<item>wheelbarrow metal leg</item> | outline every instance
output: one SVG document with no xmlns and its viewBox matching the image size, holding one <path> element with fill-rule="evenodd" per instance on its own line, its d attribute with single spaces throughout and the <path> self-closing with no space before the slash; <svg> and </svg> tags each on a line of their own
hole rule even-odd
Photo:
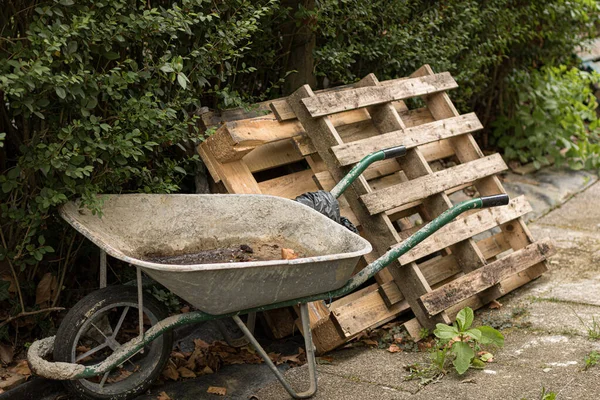
<svg viewBox="0 0 600 400">
<path fill-rule="evenodd" d="M 317 392 L 317 380 L 316 369 L 315 350 L 313 344 L 308 311 L 308 307 L 306 303 L 302 303 L 300 306 L 301 319 L 305 342 L 309 375 L 310 385 L 308 390 L 304 392 L 296 393 L 271 360 L 266 352 L 238 316 L 234 316 L 233 319 L 266 363 L 289 394 L 296 399 L 304 399 L 312 397 Z"/>
</svg>

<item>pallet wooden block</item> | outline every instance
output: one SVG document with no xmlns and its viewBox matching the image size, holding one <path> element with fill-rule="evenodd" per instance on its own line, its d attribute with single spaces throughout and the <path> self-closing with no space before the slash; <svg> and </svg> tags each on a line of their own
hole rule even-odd
<svg viewBox="0 0 600 400">
<path fill-rule="evenodd" d="M 483 127 L 474 113 L 459 115 L 445 91 L 457 87 L 449 73 L 435 74 L 425 65 L 410 77 L 381 82 L 372 74 L 355 84 L 329 90 L 314 92 L 306 85 L 289 97 L 258 105 L 261 114 L 269 106 L 273 113 L 264 115 L 235 113 L 198 149 L 214 180 L 223 182 L 229 193 L 266 193 L 292 198 L 304 192 L 319 189 L 330 190 L 352 166 L 367 154 L 391 146 L 404 145 L 409 149 L 406 157 L 375 163 L 352 185 L 340 200 L 341 213 L 358 225 L 361 232 L 373 245 L 374 251 L 362 261 L 363 266 L 408 237 L 423 224 L 453 205 L 449 194 L 470 187 L 481 195 L 505 193 L 496 174 L 507 167 L 498 155 L 484 156 L 471 134 Z M 416 317 L 405 324 L 415 338 L 423 327 L 431 329 L 438 322 L 449 323 L 459 309 L 467 305 L 477 308 L 536 278 L 546 270 L 545 259 L 554 251 L 549 241 L 534 242 L 521 217 L 531 209 L 523 197 L 518 197 L 505 207 L 468 213 L 446 226 L 377 275 L 374 283 L 325 307 L 323 303 L 316 304 L 311 319 L 318 352 L 324 352 L 338 346 L 364 330 L 383 324 L 410 308 Z M 256 179 L 254 175 L 303 162 L 304 169 L 284 172 L 268 180 Z M 404 102 L 416 97 L 422 106 L 411 109 Z"/>
</svg>

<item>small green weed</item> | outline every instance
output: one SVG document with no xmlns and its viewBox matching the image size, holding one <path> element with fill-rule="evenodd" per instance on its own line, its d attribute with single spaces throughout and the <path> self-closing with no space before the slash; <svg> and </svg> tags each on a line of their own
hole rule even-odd
<svg viewBox="0 0 600 400">
<path fill-rule="evenodd" d="M 586 329 L 587 330 L 588 338 L 591 340 L 599 340 L 600 338 L 600 324 L 596 320 L 594 316 L 592 316 L 592 320 L 591 324 L 586 323 L 575 311 L 575 314 L 581 323 Z"/>
<path fill-rule="evenodd" d="M 158 300 L 166 306 L 167 306 L 170 312 L 178 312 L 182 307 L 179 297 L 178 297 L 167 289 L 160 288 L 156 286 L 153 286 L 149 288 L 150 293 Z"/>
<path fill-rule="evenodd" d="M 518 318 L 523 317 L 529 314 L 529 309 L 528 311 L 527 307 L 521 306 L 514 308 L 511 313 L 512 318 Z"/>
<path fill-rule="evenodd" d="M 584 371 L 589 369 L 597 365 L 600 361 L 600 354 L 599 352 L 594 350 L 589 353 L 589 354 L 585 356 L 584 361 L 585 365 L 584 366 Z"/>
<path fill-rule="evenodd" d="M 554 392 L 548 391 L 543 387 L 542 386 L 542 391 L 539 397 L 538 396 L 538 400 L 556 400 L 557 396 L 558 395 Z M 520 400 L 526 400 L 528 399 L 524 398 Z"/>
<path fill-rule="evenodd" d="M 504 343 L 504 337 L 500 332 L 489 326 L 472 327 L 474 316 L 472 308 L 466 307 L 459 312 L 453 325 L 437 324 L 433 333 L 437 339 L 436 344 L 432 349 L 430 363 L 426 365 L 414 364 L 405 367 L 410 372 L 406 380 L 419 379 L 421 384 L 425 385 L 439 380 L 448 372 L 451 364 L 458 374 L 462 375 L 470 368 L 483 368 L 486 362 L 490 362 L 494 357 L 492 353 L 483 350 L 483 346 L 491 346 L 502 347 Z"/>
</svg>

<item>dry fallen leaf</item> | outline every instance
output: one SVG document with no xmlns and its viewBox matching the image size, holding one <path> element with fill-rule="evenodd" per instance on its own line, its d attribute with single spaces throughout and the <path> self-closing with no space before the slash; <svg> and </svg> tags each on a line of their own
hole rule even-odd
<svg viewBox="0 0 600 400">
<path fill-rule="evenodd" d="M 22 360 L 18 362 L 18 363 L 15 367 L 11 368 L 10 371 L 27 377 L 31 375 L 32 373 L 28 365 L 27 360 Z"/>
<path fill-rule="evenodd" d="M 298 258 L 298 255 L 293 249 L 283 248 L 281 250 L 282 255 L 282 259 L 289 260 Z"/>
<path fill-rule="evenodd" d="M 195 378 L 196 376 L 196 374 L 192 371 L 187 368 L 183 367 L 181 367 L 177 369 L 177 370 L 182 378 Z"/>
<path fill-rule="evenodd" d="M 207 391 L 207 393 L 220 395 L 221 396 L 225 396 L 227 392 L 227 389 L 224 387 L 218 387 L 210 386 Z"/>
<path fill-rule="evenodd" d="M 499 302 L 496 300 L 492 300 L 489 304 L 488 308 L 489 307 L 491 309 L 498 309 L 504 306 Z"/>
<path fill-rule="evenodd" d="M 55 276 L 48 272 L 43 277 L 39 283 L 36 292 L 36 304 L 39 305 L 48 302 L 53 298 L 58 286 L 57 280 Z"/>
<path fill-rule="evenodd" d="M 122 381 L 131 376 L 133 372 L 123 369 L 122 368 L 119 372 L 119 376 L 118 374 L 117 376 L 108 378 L 107 381 L 109 383 L 114 383 Z"/>
<path fill-rule="evenodd" d="M 198 349 L 207 349 L 211 346 L 209 344 L 201 339 L 194 339 L 195 348 Z"/>
<path fill-rule="evenodd" d="M 4 365 L 11 363 L 13 359 L 14 354 L 14 350 L 12 346 L 8 345 L 1 344 L 0 347 L 0 360 Z"/>
<path fill-rule="evenodd" d="M 395 344 L 389 345 L 388 352 L 393 353 L 402 352 L 402 349 Z"/>
<path fill-rule="evenodd" d="M 378 346 L 378 342 L 374 340 L 370 339 L 365 339 L 361 342 L 369 346 Z"/>
<path fill-rule="evenodd" d="M 168 363 L 168 364 L 162 373 L 162 376 L 168 379 L 174 380 L 175 381 L 179 379 L 179 373 L 176 368 L 172 363 Z"/>
<path fill-rule="evenodd" d="M 171 353 L 171 357 L 173 358 L 180 359 L 188 359 L 186 358 L 190 356 L 188 355 L 187 357 L 184 353 L 180 352 L 174 351 Z"/>
<path fill-rule="evenodd" d="M 172 400 L 172 399 L 167 393 L 163 391 L 164 392 L 160 392 L 159 397 L 158 395 L 157 400 Z"/>
</svg>

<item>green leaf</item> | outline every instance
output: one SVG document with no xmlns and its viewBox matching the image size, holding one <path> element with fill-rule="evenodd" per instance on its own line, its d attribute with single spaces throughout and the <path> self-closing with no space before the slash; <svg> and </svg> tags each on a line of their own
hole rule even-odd
<svg viewBox="0 0 600 400">
<path fill-rule="evenodd" d="M 174 70 L 170 64 L 166 64 L 161 67 L 160 66 L 160 70 L 166 73 L 170 73 L 175 71 Z"/>
<path fill-rule="evenodd" d="M 187 77 L 182 73 L 181 72 L 177 74 L 177 80 L 180 86 L 184 89 L 188 88 L 187 87 L 187 84 L 189 81 Z"/>
<path fill-rule="evenodd" d="M 482 335 L 479 329 L 474 328 L 464 332 L 464 334 L 470 337 L 476 341 L 480 342 L 481 341 L 481 337 Z"/>
<path fill-rule="evenodd" d="M 109 60 L 115 60 L 120 58 L 120 55 L 118 53 L 114 52 L 111 51 L 104 54 L 104 57 L 108 59 Z"/>
<path fill-rule="evenodd" d="M 175 165 L 174 170 L 182 174 L 186 175 L 187 173 L 182 167 L 176 166 Z"/>
<path fill-rule="evenodd" d="M 488 326 L 481 326 L 477 328 L 481 333 L 481 344 L 491 344 L 500 347 L 504 346 L 504 336 L 500 332 L 493 328 Z"/>
<path fill-rule="evenodd" d="M 17 166 L 8 171 L 6 175 L 8 179 L 14 180 L 18 178 L 21 172 L 21 169 Z"/>
<path fill-rule="evenodd" d="M 471 361 L 475 355 L 474 351 L 467 343 L 461 342 L 455 342 L 452 346 L 452 351 L 455 355 L 456 358 L 454 359 L 453 363 L 459 375 L 464 374 L 468 369 L 471 364 Z"/>
<path fill-rule="evenodd" d="M 64 99 L 66 96 L 66 92 L 64 88 L 60 87 L 56 87 L 55 90 L 55 91 L 59 98 Z"/>
<path fill-rule="evenodd" d="M 458 331 L 454 326 L 450 326 L 445 324 L 438 323 L 435 330 L 433 331 L 434 335 L 440 339 L 449 340 L 459 335 Z"/>
<path fill-rule="evenodd" d="M 7 181 L 2 184 L 2 189 L 3 193 L 9 193 L 16 185 L 14 181 Z"/>
<path fill-rule="evenodd" d="M 471 362 L 471 367 L 473 368 L 481 369 L 485 368 L 485 362 L 477 358 L 473 358 Z"/>
<path fill-rule="evenodd" d="M 75 0 L 60 0 L 60 4 L 67 6 L 70 6 L 75 4 L 74 1 Z"/>
<path fill-rule="evenodd" d="M 464 307 L 457 315 L 456 320 L 458 323 L 460 331 L 464 331 L 469 329 L 472 324 L 474 318 L 474 314 L 472 309 L 469 307 Z"/>
<path fill-rule="evenodd" d="M 9 290 L 11 283 L 8 281 L 0 280 L 0 301 L 3 301 L 9 298 L 10 294 L 9 295 Z"/>
</svg>

